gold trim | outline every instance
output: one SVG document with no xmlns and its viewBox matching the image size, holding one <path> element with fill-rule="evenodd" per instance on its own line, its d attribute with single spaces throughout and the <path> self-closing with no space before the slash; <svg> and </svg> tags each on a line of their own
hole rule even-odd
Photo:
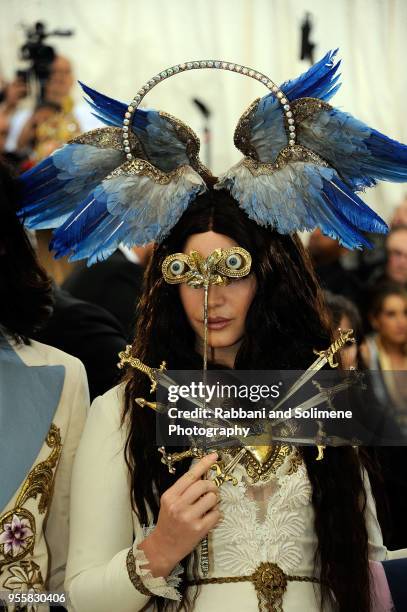
<svg viewBox="0 0 407 612">
<path fill-rule="evenodd" d="M 159 111 L 159 115 L 169 121 L 175 129 L 178 140 L 186 146 L 186 153 L 192 167 L 203 177 L 211 177 L 213 176 L 211 172 L 201 161 L 199 157 L 200 145 L 200 139 L 192 129 L 186 124 L 174 116 L 164 111 Z"/>
<path fill-rule="evenodd" d="M 258 609 L 261 611 L 274 612 L 282 612 L 282 602 L 287 586 L 287 582 L 294 581 L 318 583 L 321 581 L 314 577 L 291 575 L 287 575 L 277 564 L 270 562 L 262 562 L 252 574 L 240 576 L 201 578 L 185 582 L 189 586 L 195 586 L 209 584 L 225 584 L 244 582 L 250 581 L 255 588 L 258 600 Z"/>
<path fill-rule="evenodd" d="M 332 106 L 320 99 L 309 97 L 304 97 L 290 102 L 291 111 L 293 112 L 295 120 L 297 127 L 297 131 L 300 131 L 301 123 L 315 114 L 327 110 L 332 110 Z M 288 126 L 287 120 L 285 116 L 286 125 Z"/>
<path fill-rule="evenodd" d="M 123 132 L 121 128 L 115 127 L 102 127 L 86 132 L 75 138 L 69 140 L 67 144 L 81 144 L 94 146 L 103 149 L 114 149 L 122 152 L 124 158 L 123 147 Z M 135 157 L 147 157 L 139 140 L 133 131 L 129 130 L 128 135 L 129 145 Z"/>
<path fill-rule="evenodd" d="M 126 557 L 126 565 L 129 578 L 136 590 L 137 590 L 144 595 L 151 597 L 154 597 L 154 595 L 143 583 L 141 578 L 139 574 L 137 574 L 136 567 L 133 550 L 134 549 L 130 548 Z"/>
<path fill-rule="evenodd" d="M 133 158 L 133 159 L 125 162 L 117 168 L 116 168 L 107 176 L 105 180 L 123 176 L 146 176 L 158 184 L 163 185 L 167 185 L 182 175 L 185 169 L 190 167 L 186 165 L 182 165 L 167 173 L 161 170 L 146 160 L 141 158 Z"/>
<path fill-rule="evenodd" d="M 255 160 L 258 160 L 258 156 L 256 148 L 252 145 L 251 140 L 252 136 L 251 121 L 254 114 L 260 101 L 259 97 L 250 104 L 250 105 L 241 116 L 235 129 L 234 136 L 234 143 L 237 149 L 238 149 L 246 156 Z"/>
<path fill-rule="evenodd" d="M 37 465 L 31 470 L 24 483 L 16 502 L 16 507 L 21 507 L 30 498 L 36 499 L 38 494 L 40 494 L 40 498 L 38 506 L 39 511 L 42 515 L 46 510 L 52 495 L 54 470 L 59 460 L 62 448 L 61 436 L 59 428 L 52 424 L 49 431 L 46 439 L 46 443 L 52 450 L 48 458 Z"/>
<path fill-rule="evenodd" d="M 299 144 L 292 146 L 288 146 L 282 149 L 274 162 L 265 163 L 255 160 L 250 157 L 245 157 L 242 162 L 249 170 L 253 176 L 268 175 L 283 169 L 287 164 L 297 162 L 309 162 L 322 167 L 330 167 L 321 157 L 311 150 L 304 146 Z"/>
</svg>

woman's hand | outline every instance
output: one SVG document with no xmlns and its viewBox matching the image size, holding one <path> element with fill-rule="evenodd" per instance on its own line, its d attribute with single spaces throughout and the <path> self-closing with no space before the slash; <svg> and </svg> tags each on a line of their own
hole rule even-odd
<svg viewBox="0 0 407 612">
<path fill-rule="evenodd" d="M 156 528 L 138 547 L 144 551 L 149 563 L 149 568 L 153 576 L 160 576 L 167 577 L 180 560 L 187 556 L 217 523 L 221 517 L 221 513 L 218 507 L 219 497 L 218 488 L 212 481 L 200 479 L 217 459 L 217 454 L 213 453 L 204 457 L 187 472 L 177 480 L 175 484 L 165 491 L 161 497 L 159 514 Z"/>
</svg>

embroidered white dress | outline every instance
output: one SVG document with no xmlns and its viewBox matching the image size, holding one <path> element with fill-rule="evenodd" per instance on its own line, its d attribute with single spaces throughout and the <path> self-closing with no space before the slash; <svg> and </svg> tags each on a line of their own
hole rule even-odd
<svg viewBox="0 0 407 612">
<path fill-rule="evenodd" d="M 135 612 L 147 604 L 149 598 L 135 589 L 129 577 L 126 566 L 126 556 L 131 545 L 136 554 L 137 545 L 144 537 L 144 532 L 131 508 L 129 478 L 123 451 L 126 432 L 120 428 L 123 388 L 116 387 L 93 403 L 74 465 L 71 516 L 71 532 L 66 585 L 71 597 L 72 609 L 77 612 Z M 295 459 L 295 455 L 288 455 L 278 469 L 274 478 L 265 484 L 250 484 L 244 469 L 239 466 L 234 473 L 238 480 L 237 487 L 228 482 L 221 486 L 221 507 L 225 518 L 209 535 L 209 547 L 210 577 L 226 577 L 252 574 L 262 561 L 276 563 L 287 575 L 314 576 L 314 555 L 317 543 L 314 527 L 314 514 L 311 499 L 311 487 L 304 464 Z M 252 583 L 246 582 L 200 585 L 200 592 L 194 607 L 194 612 L 257 612 L 259 608 L 256 592 Z M 318 585 L 308 582 L 289 581 L 283 599 L 283 612 L 319 611 L 318 596 Z M 371 560 L 384 560 L 388 552 L 383 545 L 372 496 L 368 485 L 368 501 L 366 511 L 366 520 L 369 536 Z M 167 586 L 167 595 L 175 597 L 174 590 Z M 150 588 L 148 576 L 143 578 L 144 585 Z"/>
</svg>

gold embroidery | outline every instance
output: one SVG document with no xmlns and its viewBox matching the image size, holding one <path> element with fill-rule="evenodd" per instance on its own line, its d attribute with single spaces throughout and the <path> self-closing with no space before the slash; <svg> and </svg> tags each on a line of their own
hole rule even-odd
<svg viewBox="0 0 407 612">
<path fill-rule="evenodd" d="M 32 561 L 26 561 L 28 560 L 8 566 L 7 571 L 10 575 L 4 582 L 3 587 L 9 590 L 19 592 L 29 591 L 27 590 L 38 592 L 44 590 L 45 586 L 39 565 Z"/>
<path fill-rule="evenodd" d="M 242 115 L 239 120 L 234 133 L 234 144 L 244 155 L 255 160 L 258 160 L 257 152 L 251 141 L 252 134 L 251 123 L 252 118 L 257 109 L 258 103 L 260 102 L 260 98 L 256 98 Z"/>
<path fill-rule="evenodd" d="M 253 176 L 257 176 L 266 174 L 271 174 L 284 168 L 287 164 L 295 162 L 310 162 L 318 166 L 328 167 L 328 165 L 319 155 L 307 148 L 301 145 L 297 145 L 293 146 L 288 146 L 282 149 L 273 163 L 266 163 L 260 162 L 249 157 L 245 157 L 242 162 L 249 170 Z"/>
<path fill-rule="evenodd" d="M 33 468 L 27 477 L 24 483 L 16 502 L 16 508 L 23 506 L 26 501 L 30 498 L 36 499 L 38 494 L 40 494 L 40 498 L 38 506 L 39 511 L 42 515 L 46 510 L 52 495 L 53 479 L 53 470 L 57 464 L 59 459 L 62 447 L 60 431 L 53 423 L 48 433 L 46 440 L 47 445 L 52 449 L 50 456 L 45 460 L 40 463 Z"/>
<path fill-rule="evenodd" d="M 290 467 L 288 471 L 288 475 L 291 475 L 297 472 L 298 468 L 302 465 L 303 461 L 303 459 L 300 452 L 297 447 L 295 448 L 289 458 L 290 463 Z"/>
<path fill-rule="evenodd" d="M 154 596 L 152 592 L 144 585 L 140 576 L 137 572 L 136 565 L 132 548 L 130 548 L 127 555 L 126 560 L 126 565 L 128 574 L 131 581 L 134 587 L 140 592 L 144 595 L 152 597 Z"/>
<path fill-rule="evenodd" d="M 121 128 L 113 127 L 104 127 L 102 128 L 97 128 L 70 140 L 67 144 L 80 144 L 91 145 L 103 149 L 112 149 L 122 151 L 123 149 L 123 132 Z M 135 157 L 146 157 L 143 150 L 142 146 L 134 132 L 130 130 L 128 138 L 130 147 Z"/>
<path fill-rule="evenodd" d="M 326 110 L 331 110 L 332 108 L 329 104 L 320 99 L 304 97 L 296 100 L 290 103 L 291 109 L 294 115 L 298 128 L 300 128 L 300 123 L 311 117 L 314 114 Z M 286 117 L 284 121 L 287 121 Z"/>
<path fill-rule="evenodd" d="M 167 185 L 182 175 L 189 166 L 183 165 L 167 173 L 159 169 L 146 160 L 139 158 L 135 158 L 124 163 L 109 174 L 106 179 L 127 175 L 128 176 L 146 176 L 151 179 L 156 183 L 162 185 Z"/>
<path fill-rule="evenodd" d="M 52 495 L 53 488 L 54 470 L 59 460 L 62 448 L 60 430 L 52 423 L 46 439 L 46 444 L 52 449 L 49 457 L 35 466 L 29 473 L 22 486 L 13 509 L 0 516 L 0 533 L 6 533 L 6 526 L 12 540 L 15 530 L 19 530 L 19 537 L 21 537 L 21 529 L 32 532 L 26 536 L 17 547 L 13 547 L 5 553 L 6 542 L 0 543 L 0 554 L 4 557 L 4 561 L 0 561 L 0 571 L 4 565 L 22 558 L 33 551 L 36 535 L 36 527 L 35 518 L 32 513 L 22 506 L 31 498 L 36 499 L 39 494 L 38 509 L 40 514 L 44 513 L 49 505 Z"/>
</svg>

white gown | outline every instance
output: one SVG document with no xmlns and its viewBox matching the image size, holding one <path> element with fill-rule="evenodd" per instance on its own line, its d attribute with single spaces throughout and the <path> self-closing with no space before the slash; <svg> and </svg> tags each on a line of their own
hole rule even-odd
<svg viewBox="0 0 407 612">
<path fill-rule="evenodd" d="M 143 529 L 131 508 L 129 477 L 123 454 L 125 430 L 120 427 L 123 393 L 123 387 L 118 386 L 95 400 L 91 408 L 74 466 L 71 513 L 71 531 L 67 570 L 66 587 L 70 594 L 72 609 L 77 612 L 135 612 L 142 609 L 149 599 L 133 586 L 126 568 L 126 556 L 131 545 L 136 555 L 137 544 L 145 537 Z M 264 485 L 249 484 L 244 468 L 238 467 L 233 474 L 238 477 L 238 486 L 225 482 L 220 489 L 224 520 L 209 534 L 210 570 L 208 577 L 224 577 L 250 575 L 262 561 L 275 562 L 287 575 L 314 576 L 314 556 L 317 540 L 313 525 L 314 515 L 311 500 L 311 487 L 304 464 L 293 460 L 293 455 L 288 455 L 277 471 L 275 478 Z M 251 582 L 202 585 L 193 612 L 257 612 L 259 608 L 256 592 Z M 283 612 L 319 611 L 318 585 L 311 582 L 289 581 L 283 599 Z M 369 537 L 369 557 L 373 560 L 383 560 L 389 556 L 383 544 L 370 487 L 367 480 L 367 497 L 366 520 Z M 174 596 L 174 588 L 167 587 L 168 594 Z M 143 582 L 149 588 L 149 579 L 144 577 Z"/>
</svg>

